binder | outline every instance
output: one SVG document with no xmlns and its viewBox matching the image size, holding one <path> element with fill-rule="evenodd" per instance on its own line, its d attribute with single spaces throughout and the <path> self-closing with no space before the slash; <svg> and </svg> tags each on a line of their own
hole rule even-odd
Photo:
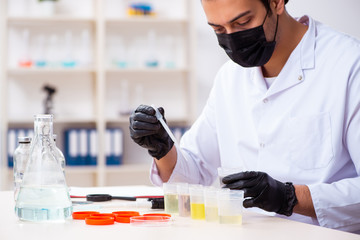
<svg viewBox="0 0 360 240">
<path fill-rule="evenodd" d="M 88 131 L 88 153 L 89 153 L 87 165 L 89 165 L 93 166 L 97 164 L 98 146 L 98 138 L 96 129 L 91 129 L 89 130 Z"/>
<path fill-rule="evenodd" d="M 88 149 L 88 137 L 87 130 L 85 129 L 78 129 L 78 144 L 79 142 L 78 149 L 78 160 L 76 164 L 77 165 L 87 165 L 88 161 L 89 152 Z"/>
<path fill-rule="evenodd" d="M 114 165 L 113 162 L 112 150 L 113 148 L 113 140 L 112 133 L 110 129 L 106 129 L 105 136 L 105 151 L 106 161 L 106 165 Z"/>
<path fill-rule="evenodd" d="M 113 163 L 117 165 L 118 165 L 122 164 L 123 156 L 123 133 L 121 129 L 119 128 L 117 129 L 113 129 Z"/>
<path fill-rule="evenodd" d="M 106 140 L 106 145 L 105 149 L 106 153 L 106 165 L 118 165 L 122 164 L 123 154 L 123 133 L 121 129 L 119 128 L 114 128 L 110 129 L 107 129 L 105 138 Z"/>
<path fill-rule="evenodd" d="M 9 129 L 8 132 L 8 145 L 7 143 L 8 149 L 8 167 L 12 168 L 13 166 L 13 155 L 17 145 L 17 134 L 15 129 Z"/>
<path fill-rule="evenodd" d="M 65 138 L 64 136 L 65 141 L 64 144 L 65 148 L 65 152 L 66 164 L 70 166 L 74 166 L 78 165 L 79 151 L 79 146 L 78 133 L 76 129 L 69 129 L 65 131 Z"/>
<path fill-rule="evenodd" d="M 97 164 L 98 148 L 98 134 L 96 129 L 68 129 L 64 132 L 65 138 L 64 136 L 65 156 L 67 165 L 75 166 L 84 165 L 93 166 Z M 106 129 L 105 136 L 105 145 L 106 165 L 118 165 L 122 164 L 123 158 L 123 132 L 121 128 L 114 128 L 110 129 Z"/>
</svg>

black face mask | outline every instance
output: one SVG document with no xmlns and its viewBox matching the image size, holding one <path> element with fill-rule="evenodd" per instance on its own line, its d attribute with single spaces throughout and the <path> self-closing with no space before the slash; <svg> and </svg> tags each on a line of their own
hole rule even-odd
<svg viewBox="0 0 360 240">
<path fill-rule="evenodd" d="M 264 31 L 263 26 L 268 14 L 266 14 L 264 21 L 260 26 L 253 28 L 229 34 L 217 34 L 218 41 L 220 46 L 224 49 L 228 56 L 236 63 L 244 67 L 249 67 L 262 66 L 266 64 L 270 59 L 274 51 L 276 43 L 275 38 L 277 33 L 278 21 L 278 15 L 277 20 L 275 33 L 274 40 L 270 42 L 267 42 Z"/>
</svg>

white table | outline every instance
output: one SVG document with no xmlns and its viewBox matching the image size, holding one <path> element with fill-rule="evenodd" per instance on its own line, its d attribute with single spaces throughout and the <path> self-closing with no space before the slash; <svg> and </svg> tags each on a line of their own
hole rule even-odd
<svg viewBox="0 0 360 240">
<path fill-rule="evenodd" d="M 203 240 L 214 239 L 218 240 L 229 239 L 250 240 L 250 239 L 303 240 L 311 239 L 328 240 L 335 239 L 340 240 L 360 239 L 360 235 L 353 234 L 325 228 L 260 214 L 246 211 L 243 216 L 243 225 L 239 226 L 227 225 L 222 225 L 218 223 L 211 223 L 201 220 L 195 220 L 175 216 L 172 225 L 160 227 L 144 227 L 134 226 L 127 224 L 115 223 L 115 225 L 99 226 L 86 225 L 84 221 L 80 220 L 68 220 L 63 223 L 35 223 L 19 221 L 14 213 L 14 208 L 13 193 L 9 191 L 4 191 L 0 193 L 1 210 L 0 225 L 0 240 L 5 240 L 18 239 L 25 240 L 32 239 L 40 240 L 44 239 L 48 240 L 65 239 L 105 240 L 146 239 L 194 239 Z M 81 188 L 72 189 L 72 194 L 93 193 L 104 193 L 128 195 L 146 195 L 150 193 L 154 195 L 161 194 L 161 189 L 154 187 L 134 186 L 136 187 L 123 187 L 80 189 Z M 103 208 L 99 212 L 109 212 L 117 210 L 125 210 L 123 208 Z M 147 209 L 132 209 L 126 209 L 127 210 L 138 210 L 142 213 L 151 212 L 155 210 Z M 114 200 L 111 204 L 117 204 L 114 202 L 120 200 Z"/>
</svg>

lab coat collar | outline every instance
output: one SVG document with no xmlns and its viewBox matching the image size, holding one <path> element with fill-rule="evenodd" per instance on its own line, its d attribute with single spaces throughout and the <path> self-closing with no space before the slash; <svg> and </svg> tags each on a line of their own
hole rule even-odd
<svg viewBox="0 0 360 240">
<path fill-rule="evenodd" d="M 268 90 L 262 73 L 261 67 L 257 67 L 252 69 L 252 80 L 259 90 L 265 94 L 265 98 L 275 94 L 301 83 L 305 80 L 304 74 L 304 70 L 314 68 L 315 64 L 315 42 L 316 34 L 315 21 L 307 16 L 302 16 L 298 21 L 309 26 L 307 31 L 298 45 L 293 51 L 290 56 L 274 83 L 273 83 Z"/>
<path fill-rule="evenodd" d="M 316 32 L 315 21 L 311 18 L 306 15 L 296 20 L 298 20 L 301 23 L 308 26 L 308 29 L 299 45 L 300 49 L 300 57 L 301 65 L 302 69 L 311 69 L 315 67 L 315 48 Z"/>
</svg>

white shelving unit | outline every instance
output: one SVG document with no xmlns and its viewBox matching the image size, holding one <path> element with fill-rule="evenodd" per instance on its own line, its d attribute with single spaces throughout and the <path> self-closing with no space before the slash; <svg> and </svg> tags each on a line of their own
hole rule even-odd
<svg viewBox="0 0 360 240">
<path fill-rule="evenodd" d="M 160 6 L 170 4 L 167 0 L 156 0 L 155 9 L 159 11 L 157 16 L 135 17 L 126 17 L 124 4 L 132 1 L 116 0 L 81 0 L 82 3 L 91 4 L 90 13 L 83 16 L 61 14 L 50 17 L 24 16 L 12 16 L 8 10 L 9 0 L 0 0 L 0 33 L 2 45 L 0 52 L 0 60 L 1 146 L 1 189 L 9 189 L 12 185 L 12 169 L 7 168 L 7 132 L 9 128 L 24 127 L 33 128 L 32 116 L 40 111 L 42 98 L 40 88 L 45 83 L 55 85 L 58 89 L 56 96 L 55 109 L 59 107 L 54 120 L 54 130 L 60 137 L 59 147 L 63 147 L 61 142 L 64 129 L 69 127 L 96 128 L 98 133 L 98 154 L 96 166 L 66 167 L 67 185 L 86 186 L 125 185 L 134 184 L 150 184 L 149 175 L 150 158 L 145 150 L 141 149 L 130 139 L 128 130 L 129 118 L 119 114 L 122 82 L 127 82 L 129 97 L 129 107 L 134 108 L 138 103 L 136 98 L 140 98 L 146 104 L 154 104 L 165 107 L 167 123 L 174 126 L 188 126 L 194 121 L 196 113 L 196 84 L 194 76 L 194 56 L 195 38 L 193 18 L 193 0 L 174 0 L 180 7 L 181 14 L 174 14 L 174 9 L 167 15 L 164 9 L 160 11 Z M 39 32 L 44 29 L 49 32 L 71 28 L 75 34 L 82 28 L 89 29 L 91 38 L 92 66 L 70 68 L 66 69 L 59 67 L 54 68 L 18 67 L 14 62 L 14 46 L 9 36 L 18 30 L 29 27 L 30 31 Z M 176 67 L 168 68 L 162 66 L 150 68 L 139 65 L 122 68 L 112 65 L 108 53 L 111 52 L 109 42 L 114 36 L 126 39 L 126 43 L 131 44 L 135 36 L 142 41 L 149 29 L 159 32 L 159 36 L 172 36 L 179 41 L 174 43 L 175 48 L 181 48 L 180 54 L 175 54 Z M 107 166 L 105 156 L 105 130 L 111 127 L 121 127 L 124 132 L 123 164 L 118 166 Z M 122 9 L 117 16 L 108 4 L 122 5 Z M 72 1 L 63 1 L 72 4 L 80 4 Z"/>
</svg>

